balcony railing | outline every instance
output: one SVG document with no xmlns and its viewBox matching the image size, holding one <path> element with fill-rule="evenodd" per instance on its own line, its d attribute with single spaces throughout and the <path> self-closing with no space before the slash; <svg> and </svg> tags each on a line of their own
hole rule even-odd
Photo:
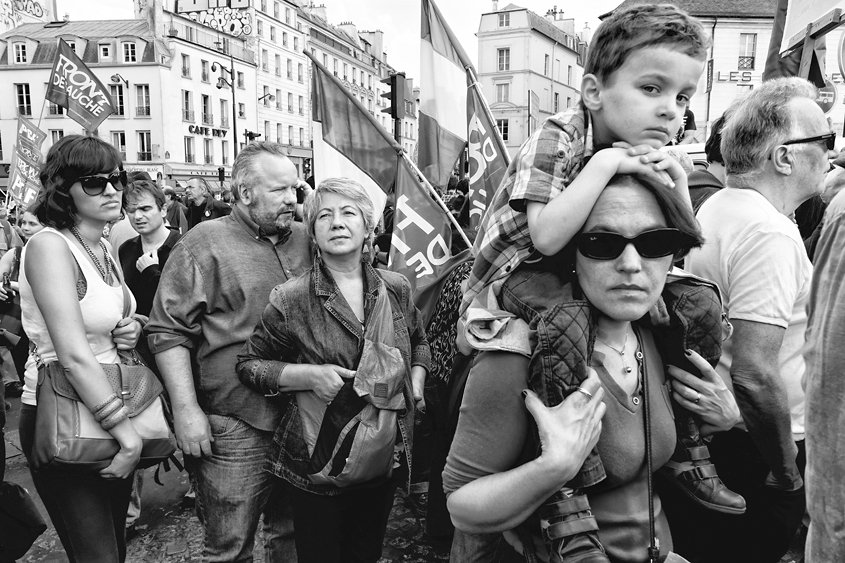
<svg viewBox="0 0 845 563">
<path fill-rule="evenodd" d="M 755 66 L 755 56 L 739 56 L 738 61 L 738 69 L 745 70 L 754 70 Z"/>
<path fill-rule="evenodd" d="M 63 115 L 64 113 L 64 108 L 61 106 L 50 104 L 48 111 L 49 115 Z"/>
<path fill-rule="evenodd" d="M 213 156 L 211 155 L 206 155 L 205 154 L 204 159 L 205 164 L 213 164 Z"/>
<path fill-rule="evenodd" d="M 228 165 L 229 163 L 229 159 L 227 155 L 224 155 L 222 158 L 222 164 L 224 165 Z"/>
<path fill-rule="evenodd" d="M 287 73 L 287 77 L 288 79 L 292 79 L 292 71 L 288 71 Z"/>
<path fill-rule="evenodd" d="M 299 115 L 304 115 L 304 110 L 301 106 L 299 109 Z"/>
<path fill-rule="evenodd" d="M 294 111 L 293 106 L 291 105 L 288 106 L 288 111 L 289 113 L 293 113 Z"/>
<path fill-rule="evenodd" d="M 303 75 L 300 74 L 298 77 L 298 82 L 302 83 L 304 82 Z"/>
<path fill-rule="evenodd" d="M 185 157 L 185 162 L 188 163 L 193 163 L 195 162 L 195 158 L 193 154 L 186 154 Z"/>
<path fill-rule="evenodd" d="M 137 107 L 136 108 L 136 116 L 150 116 L 150 106 L 139 106 Z"/>
<path fill-rule="evenodd" d="M 223 128 L 228 128 L 229 126 L 229 122 L 227 117 L 221 117 L 220 123 L 220 127 Z"/>
<path fill-rule="evenodd" d="M 190 68 L 182 67 L 181 72 L 182 77 L 190 78 L 191 76 L 190 72 Z"/>
<path fill-rule="evenodd" d="M 238 112 L 238 117 L 240 118 L 244 118 L 246 117 L 245 112 L 245 110 L 243 110 Z"/>
<path fill-rule="evenodd" d="M 190 110 L 183 110 L 182 112 L 183 116 L 183 120 L 188 121 L 195 121 L 195 118 L 194 111 Z"/>
<path fill-rule="evenodd" d="M 203 113 L 202 116 L 202 123 L 206 125 L 213 125 L 213 115 L 210 113 Z"/>
<path fill-rule="evenodd" d="M 237 82 L 237 87 L 241 89 L 243 89 L 245 88 L 243 79 L 239 79 Z"/>
<path fill-rule="evenodd" d="M 208 71 L 202 71 L 201 76 L 201 80 L 204 82 L 209 82 L 209 75 Z"/>
<path fill-rule="evenodd" d="M 275 75 L 277 76 L 281 76 L 281 68 L 277 67 L 275 70 Z"/>
<path fill-rule="evenodd" d="M 266 72 L 270 70 L 269 69 L 268 63 L 264 62 L 262 64 L 262 70 Z"/>
<path fill-rule="evenodd" d="M 32 115 L 32 110 L 31 105 L 19 105 L 18 108 L 19 115 L 30 116 Z"/>
<path fill-rule="evenodd" d="M 152 160 L 151 152 L 138 152 L 137 155 L 137 159 L 139 162 L 150 161 Z"/>
<path fill-rule="evenodd" d="M 119 105 L 115 107 L 116 112 L 115 110 L 114 116 L 125 116 L 125 108 L 123 105 Z"/>
<path fill-rule="evenodd" d="M 280 111 L 284 110 L 283 109 L 283 106 L 281 102 L 277 102 L 276 105 L 276 109 Z"/>
</svg>

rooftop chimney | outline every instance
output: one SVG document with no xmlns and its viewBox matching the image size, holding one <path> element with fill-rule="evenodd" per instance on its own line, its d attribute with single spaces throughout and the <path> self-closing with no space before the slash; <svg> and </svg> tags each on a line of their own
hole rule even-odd
<svg viewBox="0 0 845 563">
<path fill-rule="evenodd" d="M 581 41 L 588 44 L 590 43 L 592 35 L 592 31 L 587 22 L 586 21 L 584 27 L 579 34 Z"/>
<path fill-rule="evenodd" d="M 498 1 L 494 0 L 493 0 L 492 5 L 492 10 L 493 12 L 497 12 L 498 10 Z"/>
</svg>

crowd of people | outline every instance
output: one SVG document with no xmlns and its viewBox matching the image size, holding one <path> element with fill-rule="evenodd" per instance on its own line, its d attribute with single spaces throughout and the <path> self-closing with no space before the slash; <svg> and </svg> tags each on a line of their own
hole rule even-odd
<svg viewBox="0 0 845 563">
<path fill-rule="evenodd" d="M 168 393 L 174 439 L 186 464 L 203 532 L 202 561 L 252 561 L 256 528 L 262 524 L 266 562 L 337 563 L 379 561 L 396 488 L 409 490 L 426 514 L 427 533 L 449 544 L 453 563 L 519 561 L 614 563 L 666 561 L 776 563 L 808 520 L 807 562 L 845 560 L 841 422 L 843 393 L 839 339 L 845 332 L 842 301 L 845 166 L 812 84 L 801 78 L 772 79 L 734 103 L 709 129 L 706 170 L 691 170 L 683 154 L 664 150 L 695 138 L 695 118 L 687 107 L 705 67 L 708 39 L 700 23 L 672 5 L 641 5 L 614 13 L 600 25 L 587 52 L 580 104 L 546 120 L 516 154 L 477 231 L 469 231 L 467 180 L 446 187 L 449 207 L 474 250 L 446 279 L 431 319 L 424 323 L 407 278 L 386 268 L 394 212 L 390 197 L 383 213 L 355 180 L 332 177 L 309 187 L 278 143 L 258 142 L 245 146 L 233 164 L 231 204 L 216 198 L 204 178 L 188 180 L 184 206 L 173 189 L 125 171 L 119 152 L 97 137 L 67 136 L 52 146 L 42 168 L 39 200 L 11 226 L 0 208 L 2 301 L 19 301 L 20 328 L 0 324 L 5 393 L 22 395 L 20 439 L 35 484 L 70 562 L 123 562 L 126 557 L 127 526 L 140 510 L 142 438 L 104 368 L 134 349 L 156 370 Z M 95 472 L 37 461 L 39 384 L 50 371 L 62 370 L 80 403 L 115 441 L 115 453 Z M 464 250 L 454 235 L 452 253 Z"/>
</svg>

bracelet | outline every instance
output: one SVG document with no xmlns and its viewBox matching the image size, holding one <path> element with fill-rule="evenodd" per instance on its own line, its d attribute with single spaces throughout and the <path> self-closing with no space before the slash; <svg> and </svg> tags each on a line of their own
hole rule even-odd
<svg viewBox="0 0 845 563">
<path fill-rule="evenodd" d="M 100 422 L 101 426 L 104 430 L 108 431 L 112 429 L 119 424 L 128 418 L 128 411 L 125 407 L 121 405 L 121 407 L 110 416 L 104 419 Z"/>
<path fill-rule="evenodd" d="M 90 410 L 91 413 L 96 416 L 98 412 L 99 412 L 114 400 L 119 399 L 118 394 L 114 393 L 102 402 Z"/>
<path fill-rule="evenodd" d="M 101 422 L 105 419 L 112 415 L 122 407 L 124 402 L 118 399 L 112 401 L 105 407 L 95 414 L 94 413 L 94 418 L 96 422 Z"/>
</svg>

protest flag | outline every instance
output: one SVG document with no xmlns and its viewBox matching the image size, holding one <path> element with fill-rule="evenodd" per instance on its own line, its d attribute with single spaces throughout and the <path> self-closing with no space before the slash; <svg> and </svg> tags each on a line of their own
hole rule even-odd
<svg viewBox="0 0 845 563">
<path fill-rule="evenodd" d="M 346 177 L 356 180 L 365 188 L 373 201 L 378 221 L 384 208 L 387 193 L 392 192 L 401 147 L 371 115 L 358 100 L 351 96 L 339 80 L 316 60 L 310 52 L 306 51 L 306 55 L 312 60 L 312 133 L 314 156 L 313 170 L 316 184 L 329 177 Z"/>
<path fill-rule="evenodd" d="M 445 187 L 461 153 L 469 144 L 470 182 L 470 228 L 477 229 L 483 215 L 506 171 L 509 161 L 509 156 L 478 84 L 473 66 L 437 7 L 432 0 L 422 0 L 421 41 L 421 81 L 424 86 L 420 93 L 418 163 L 425 177 L 436 186 Z"/>
<path fill-rule="evenodd" d="M 116 111 L 112 100 L 105 87 L 64 40 L 59 39 L 57 52 L 54 60 L 46 94 L 46 99 L 67 109 L 67 114 L 89 132 L 93 132 L 107 117 Z"/>
<path fill-rule="evenodd" d="M 41 187 L 39 176 L 40 165 L 42 156 L 40 148 L 47 135 L 27 118 L 19 115 L 16 133 L 17 137 L 13 156 L 9 171 L 8 194 L 16 203 L 19 209 L 25 209 L 34 202 Z"/>
</svg>

